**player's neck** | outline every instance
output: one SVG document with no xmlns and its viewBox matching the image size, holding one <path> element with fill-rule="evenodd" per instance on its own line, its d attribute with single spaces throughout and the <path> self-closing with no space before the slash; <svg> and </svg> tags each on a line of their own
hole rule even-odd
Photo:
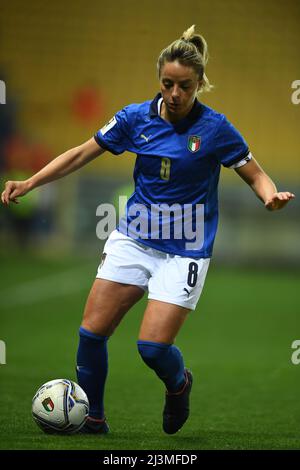
<svg viewBox="0 0 300 470">
<path fill-rule="evenodd" d="M 160 116 L 165 120 L 168 122 L 172 123 L 176 123 L 181 120 L 185 118 L 190 112 L 193 106 L 193 103 L 191 106 L 186 112 L 182 113 L 171 113 L 167 108 L 164 102 L 162 102 L 160 112 Z"/>
</svg>

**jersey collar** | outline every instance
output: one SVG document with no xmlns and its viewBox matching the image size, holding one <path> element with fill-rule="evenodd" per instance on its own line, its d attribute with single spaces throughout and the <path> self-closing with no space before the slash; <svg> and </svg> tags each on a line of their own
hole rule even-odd
<svg viewBox="0 0 300 470">
<path fill-rule="evenodd" d="M 173 125 L 175 131 L 180 134 L 186 132 L 199 118 L 203 112 L 203 108 L 200 102 L 196 98 L 194 104 L 188 115 Z M 153 100 L 150 105 L 150 110 L 149 114 L 150 118 L 155 118 L 159 116 L 158 109 L 158 102 L 162 97 L 161 93 L 158 93 Z"/>
</svg>

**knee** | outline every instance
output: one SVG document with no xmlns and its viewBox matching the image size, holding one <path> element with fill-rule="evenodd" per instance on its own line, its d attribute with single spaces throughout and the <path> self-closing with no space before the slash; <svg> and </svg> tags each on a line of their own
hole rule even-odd
<svg viewBox="0 0 300 470">
<path fill-rule="evenodd" d="M 161 343 L 157 343 L 148 341 L 143 341 L 139 340 L 137 343 L 138 350 L 144 362 L 150 367 L 155 367 L 166 355 L 171 345 Z"/>
<path fill-rule="evenodd" d="M 101 335 L 85 328 L 81 326 L 79 329 L 79 336 L 81 340 L 85 341 L 90 340 L 97 341 L 98 344 L 107 342 L 109 338 L 109 336 L 103 335 Z"/>
</svg>

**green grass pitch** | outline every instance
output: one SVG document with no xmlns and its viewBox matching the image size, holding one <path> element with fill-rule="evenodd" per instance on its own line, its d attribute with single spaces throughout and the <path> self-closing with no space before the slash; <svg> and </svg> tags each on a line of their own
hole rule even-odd
<svg viewBox="0 0 300 470">
<path fill-rule="evenodd" d="M 293 340 L 300 339 L 299 290 L 299 274 L 292 272 L 270 272 L 220 269 L 213 262 L 209 270 L 204 290 L 196 311 L 191 314 L 176 341 L 184 356 L 186 365 L 193 370 L 194 384 L 191 396 L 191 416 L 182 430 L 174 436 L 164 434 L 161 427 L 161 414 L 164 401 L 164 387 L 151 370 L 144 365 L 137 352 L 136 339 L 146 300 L 142 301 L 129 312 L 109 342 L 110 363 L 106 392 L 106 413 L 112 430 L 108 436 L 49 436 L 42 433 L 33 421 L 31 415 L 31 398 L 42 383 L 55 378 L 68 378 L 76 380 L 75 363 L 78 330 L 85 301 L 97 267 L 97 261 L 76 259 L 50 260 L 27 255 L 1 256 L 0 319 L 0 339 L 6 342 L 6 365 L 0 365 L 0 449 L 95 449 L 99 450 L 134 449 L 160 450 L 241 449 L 300 449 L 300 365 L 293 365 L 291 361 Z"/>
</svg>

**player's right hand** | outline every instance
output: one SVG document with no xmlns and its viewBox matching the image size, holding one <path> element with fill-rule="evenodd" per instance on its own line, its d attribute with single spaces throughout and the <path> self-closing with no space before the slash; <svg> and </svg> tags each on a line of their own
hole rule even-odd
<svg viewBox="0 0 300 470">
<path fill-rule="evenodd" d="M 2 192 L 1 197 L 2 203 L 8 205 L 10 201 L 11 201 L 17 204 L 19 203 L 17 197 L 25 195 L 29 190 L 29 185 L 27 181 L 7 181 L 5 184 L 5 190 Z"/>
</svg>

